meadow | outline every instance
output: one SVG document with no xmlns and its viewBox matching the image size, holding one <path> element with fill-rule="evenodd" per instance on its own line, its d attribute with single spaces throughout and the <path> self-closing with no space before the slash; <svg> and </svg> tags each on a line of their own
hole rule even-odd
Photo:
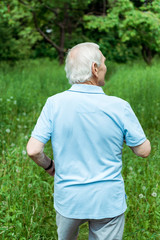
<svg viewBox="0 0 160 240">
<path fill-rule="evenodd" d="M 37 166 L 26 154 L 26 145 L 41 110 L 47 98 L 52 95 L 65 90 L 70 87 L 65 76 L 64 66 L 59 66 L 57 62 L 46 59 L 40 59 L 17 62 L 13 67 L 6 63 L 0 63 L 0 168 L 0 239 L 5 240 L 56 240 L 57 236 L 55 218 L 55 212 L 53 208 L 53 201 L 52 197 L 54 181 L 45 171 Z M 127 205 L 125 229 L 123 240 L 131 240 L 160 239 L 160 67 L 160 59 L 154 61 L 152 66 L 148 66 L 141 61 L 132 63 L 122 64 L 107 62 L 108 71 L 106 78 L 106 83 L 103 89 L 106 94 L 120 97 L 129 102 L 134 110 L 152 146 L 152 151 L 150 155 L 147 159 L 140 158 L 134 155 L 128 147 L 124 145 L 123 154 L 123 175 L 127 197 Z M 81 226 L 78 240 L 88 240 L 88 226 L 85 224 Z M 51 144 L 48 142 L 45 148 L 47 155 L 52 158 Z"/>
</svg>

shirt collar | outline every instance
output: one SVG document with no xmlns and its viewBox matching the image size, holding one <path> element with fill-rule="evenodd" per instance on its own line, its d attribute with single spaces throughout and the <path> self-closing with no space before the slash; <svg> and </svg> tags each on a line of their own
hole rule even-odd
<svg viewBox="0 0 160 240">
<path fill-rule="evenodd" d="M 93 85 L 83 84 L 73 84 L 72 87 L 67 91 L 77 92 L 93 94 L 105 94 L 101 87 Z"/>
</svg>

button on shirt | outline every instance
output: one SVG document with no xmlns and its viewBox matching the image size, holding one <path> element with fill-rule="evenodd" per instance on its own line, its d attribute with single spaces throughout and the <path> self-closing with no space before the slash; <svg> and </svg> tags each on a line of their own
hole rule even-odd
<svg viewBox="0 0 160 240">
<path fill-rule="evenodd" d="M 82 84 L 75 84 L 68 90 L 48 98 L 31 136 L 45 144 L 51 138 L 55 164 L 54 193 L 54 208 L 62 215 L 69 218 L 86 219 L 92 219 L 111 218 L 122 214 L 126 209 L 124 182 L 121 174 L 122 166 L 122 151 L 124 140 L 128 146 L 136 146 L 142 144 L 146 139 L 145 135 L 139 122 L 133 111 L 128 103 L 120 98 L 106 95 L 103 91 L 101 87 L 97 86 Z"/>
</svg>

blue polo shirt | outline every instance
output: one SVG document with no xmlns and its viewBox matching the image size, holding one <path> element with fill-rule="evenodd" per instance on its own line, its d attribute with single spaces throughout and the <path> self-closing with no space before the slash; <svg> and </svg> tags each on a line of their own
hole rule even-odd
<svg viewBox="0 0 160 240">
<path fill-rule="evenodd" d="M 136 146 L 142 144 L 146 139 L 145 135 L 139 122 L 129 104 L 125 101 L 116 97 L 106 95 L 103 91 L 101 87 L 97 86 L 82 84 L 75 84 L 68 90 L 48 98 L 31 136 L 45 144 L 51 138 L 55 164 L 54 193 L 54 208 L 62 215 L 69 218 L 86 219 L 94 219 L 111 218 L 122 214 L 126 209 L 124 182 L 121 174 L 122 166 L 122 151 L 124 140 L 128 146 Z"/>
</svg>

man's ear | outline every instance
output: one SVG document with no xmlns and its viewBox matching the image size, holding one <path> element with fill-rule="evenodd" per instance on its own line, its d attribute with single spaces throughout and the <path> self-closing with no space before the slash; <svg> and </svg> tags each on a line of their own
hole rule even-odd
<svg viewBox="0 0 160 240">
<path fill-rule="evenodd" d="M 92 65 L 92 72 L 93 76 L 97 78 L 98 76 L 98 68 L 97 64 L 93 62 Z"/>
</svg>

